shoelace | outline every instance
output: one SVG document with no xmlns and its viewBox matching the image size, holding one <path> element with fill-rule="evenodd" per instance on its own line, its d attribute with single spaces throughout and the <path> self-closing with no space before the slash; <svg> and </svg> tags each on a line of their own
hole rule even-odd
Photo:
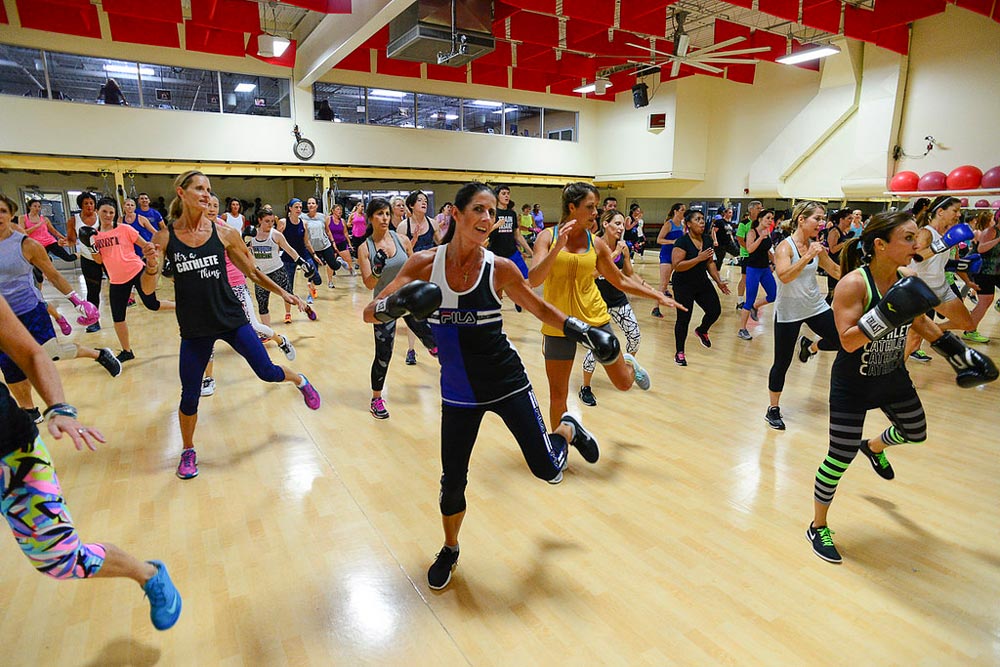
<svg viewBox="0 0 1000 667">
<path fill-rule="evenodd" d="M 823 545 L 826 546 L 833 546 L 833 542 L 832 537 L 833 531 L 827 527 L 823 527 L 816 530 Z"/>
<path fill-rule="evenodd" d="M 146 596 L 150 599 L 152 606 L 166 606 L 166 597 L 164 591 L 163 583 L 155 579 L 159 574 L 159 570 L 157 570 L 157 575 L 146 584 Z"/>
<path fill-rule="evenodd" d="M 884 451 L 880 452 L 874 454 L 875 458 L 877 462 L 881 468 L 885 469 L 889 467 L 889 463 L 885 455 Z"/>
<path fill-rule="evenodd" d="M 379 398 L 373 400 L 372 404 L 373 410 L 380 411 L 384 410 L 384 403 L 383 399 Z"/>
<path fill-rule="evenodd" d="M 182 453 L 182 464 L 193 465 L 193 461 L 195 454 L 193 450 L 187 450 Z"/>
</svg>

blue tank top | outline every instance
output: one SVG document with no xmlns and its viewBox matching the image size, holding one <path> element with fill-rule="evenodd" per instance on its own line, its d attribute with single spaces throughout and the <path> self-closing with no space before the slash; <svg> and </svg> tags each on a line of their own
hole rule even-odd
<svg viewBox="0 0 1000 667">
<path fill-rule="evenodd" d="M 9 237 L 0 242 L 0 293 L 10 306 L 15 315 L 21 315 L 34 309 L 42 300 L 42 296 L 35 285 L 32 274 L 32 265 L 24 258 L 22 244 L 27 237 L 18 231 L 13 231 Z"/>
<path fill-rule="evenodd" d="M 300 257 L 307 258 L 309 255 L 306 250 L 304 241 L 305 233 L 305 224 L 300 216 L 298 224 L 293 224 L 290 220 L 286 220 L 285 228 L 282 233 L 290 246 L 298 253 Z M 290 256 L 282 250 L 281 258 L 284 263 L 294 263 Z"/>
<path fill-rule="evenodd" d="M 669 231 L 665 238 L 666 238 L 667 243 L 671 243 L 675 241 L 684 235 L 684 228 L 683 224 L 675 225 L 671 219 L 671 226 Z"/>
<path fill-rule="evenodd" d="M 446 276 L 445 263 L 448 245 L 438 246 L 432 269 L 430 280 L 441 288 L 442 306 L 427 318 L 438 346 L 438 360 L 441 366 L 441 390 L 443 403 L 460 407 L 470 407 L 490 404 L 531 388 L 520 358 L 503 331 L 500 300 L 493 285 L 494 253 L 485 249 L 479 278 L 473 287 L 462 293 L 455 292 L 449 287 Z"/>
</svg>

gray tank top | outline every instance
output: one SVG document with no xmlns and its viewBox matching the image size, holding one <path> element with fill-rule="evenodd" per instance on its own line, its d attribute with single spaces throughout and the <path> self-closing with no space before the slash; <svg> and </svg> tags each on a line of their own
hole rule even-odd
<svg viewBox="0 0 1000 667">
<path fill-rule="evenodd" d="M 407 254 L 402 246 L 398 236 L 393 230 L 388 231 L 395 244 L 396 250 L 392 256 L 387 258 L 386 264 L 378 281 L 373 289 L 373 295 L 378 295 L 396 276 L 408 258 Z M 374 257 L 377 250 L 371 236 L 366 241 L 369 252 L 369 258 Z"/>
<path fill-rule="evenodd" d="M 42 299 L 42 295 L 35 286 L 32 273 L 32 266 L 23 256 L 22 243 L 27 236 L 17 231 L 13 231 L 9 237 L 0 242 L 0 293 L 10 306 L 15 315 L 21 315 L 34 309 Z"/>
<path fill-rule="evenodd" d="M 776 322 L 798 322 L 819 314 L 830 308 L 820 291 L 817 281 L 818 258 L 814 258 L 805 267 L 796 278 L 788 283 L 777 281 L 778 290 L 775 304 Z M 793 237 L 788 237 L 782 242 L 790 245 L 793 265 L 802 258 Z"/>
<path fill-rule="evenodd" d="M 284 267 L 280 255 L 280 249 L 277 243 L 274 239 L 274 231 L 273 227 L 269 232 L 266 240 L 260 241 L 255 238 L 250 241 L 250 249 L 257 267 L 260 271 L 266 274 L 269 274 Z"/>
</svg>

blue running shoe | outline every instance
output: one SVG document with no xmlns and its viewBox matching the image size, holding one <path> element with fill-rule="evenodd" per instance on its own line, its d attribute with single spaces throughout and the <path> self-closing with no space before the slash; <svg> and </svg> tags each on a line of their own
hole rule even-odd
<svg viewBox="0 0 1000 667">
<path fill-rule="evenodd" d="M 646 370 L 640 366 L 634 356 L 628 353 L 624 353 L 623 357 L 626 363 L 633 368 L 635 377 L 634 382 L 640 389 L 646 391 L 650 389 L 651 383 L 650 378 Z"/>
<path fill-rule="evenodd" d="M 163 631 L 169 629 L 176 623 L 180 616 L 182 605 L 182 600 L 180 595 L 170 578 L 165 564 L 160 561 L 147 561 L 157 569 L 157 573 L 147 581 L 143 588 L 150 602 L 150 617 L 155 629 Z"/>
</svg>

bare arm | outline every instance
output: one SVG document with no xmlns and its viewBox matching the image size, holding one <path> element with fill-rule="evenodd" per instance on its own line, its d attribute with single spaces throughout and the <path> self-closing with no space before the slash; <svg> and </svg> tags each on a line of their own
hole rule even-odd
<svg viewBox="0 0 1000 667">
<path fill-rule="evenodd" d="M 64 295 L 69 295 L 73 290 L 70 284 L 54 266 L 43 246 L 38 242 L 30 238 L 25 238 L 22 242 L 22 254 L 27 261 L 42 272 L 45 277 Z"/>
<path fill-rule="evenodd" d="M 594 247 L 597 254 L 597 270 L 612 284 L 620 290 L 632 295 L 650 298 L 657 301 L 663 306 L 684 309 L 672 299 L 649 286 L 636 275 L 626 276 L 613 263 L 610 250 L 601 238 L 594 237 Z"/>
<path fill-rule="evenodd" d="M 841 269 L 838 263 L 834 262 L 828 253 L 824 251 L 819 256 L 819 262 L 821 267 L 836 280 L 841 279 Z"/>
<path fill-rule="evenodd" d="M 305 304 L 300 298 L 289 293 L 276 284 L 265 274 L 256 267 L 252 254 L 242 239 L 242 235 L 234 229 L 225 225 L 217 226 L 218 234 L 226 249 L 226 253 L 232 263 L 252 281 L 263 288 L 281 297 L 285 302 L 297 306 L 301 312 L 305 310 Z"/>
<path fill-rule="evenodd" d="M 50 233 L 60 242 L 64 241 L 66 237 L 62 233 L 57 230 L 49 219 L 43 217 L 43 220 L 46 225 Z"/>
<path fill-rule="evenodd" d="M 763 241 L 767 237 L 758 230 L 760 229 L 752 229 L 747 233 L 746 244 L 746 249 L 751 253 L 755 251 Z"/>
<path fill-rule="evenodd" d="M 992 239 L 985 241 L 981 239 L 977 246 L 977 252 L 981 254 L 987 252 L 995 247 L 1000 241 L 1000 231 L 997 226 L 993 225 L 983 232 L 981 238 L 984 238 L 992 234 Z"/>
<path fill-rule="evenodd" d="M 518 268 L 508 258 L 496 257 L 494 261 L 494 280 L 498 293 L 504 292 L 518 305 L 532 314 L 542 322 L 561 330 L 567 318 L 566 314 L 540 298 L 523 278 Z"/>
<path fill-rule="evenodd" d="M 555 261 L 557 254 L 565 247 L 567 235 L 574 229 L 577 223 L 574 219 L 561 224 L 557 241 L 553 247 L 552 243 L 553 229 L 547 229 L 540 232 L 536 240 L 532 266 L 529 270 L 528 280 L 531 287 L 536 287 L 542 284 L 547 277 Z"/>
<path fill-rule="evenodd" d="M 164 228 L 156 232 L 153 237 L 152 242 L 143 247 L 143 254 L 146 260 L 146 266 L 140 280 L 140 286 L 143 293 L 148 295 L 155 292 L 159 277 L 162 270 L 162 260 L 161 255 L 164 251 L 169 240 L 169 232 Z M 95 253 L 95 260 L 98 255 Z"/>
<path fill-rule="evenodd" d="M 357 259 L 363 282 L 366 288 L 370 289 L 374 289 L 378 281 L 378 277 L 373 274 L 371 266 L 371 260 L 368 249 L 368 243 L 363 243 L 358 247 L 357 254 Z"/>
<path fill-rule="evenodd" d="M 666 237 L 669 233 L 671 225 L 669 220 L 662 225 L 660 230 L 657 235 L 656 241 L 658 245 L 663 245 L 668 243 Z"/>
<path fill-rule="evenodd" d="M 142 227 L 154 234 L 159 230 L 154 227 L 149 219 L 144 216 L 137 214 L 137 219 Z"/>
<path fill-rule="evenodd" d="M 522 248 L 531 258 L 532 254 L 532 251 L 523 237 L 523 236 L 519 227 L 515 225 L 514 232 L 516 244 Z"/>
<path fill-rule="evenodd" d="M 363 312 L 363 321 L 374 324 L 380 322 L 374 317 L 376 301 L 393 293 L 401 287 L 415 280 L 429 280 L 434 257 L 437 249 L 430 249 L 418 253 L 407 260 L 397 275 L 365 308 Z M 367 243 L 362 247 L 367 251 Z M 373 288 L 378 279 L 371 284 Z M 359 260 L 361 252 L 359 249 Z"/>
<path fill-rule="evenodd" d="M 867 291 L 864 280 L 859 272 L 853 272 L 841 280 L 834 294 L 833 307 L 836 326 L 839 333 L 841 345 L 846 352 L 852 352 L 864 346 L 870 340 L 858 326 L 858 321 L 864 313 Z"/>
</svg>

